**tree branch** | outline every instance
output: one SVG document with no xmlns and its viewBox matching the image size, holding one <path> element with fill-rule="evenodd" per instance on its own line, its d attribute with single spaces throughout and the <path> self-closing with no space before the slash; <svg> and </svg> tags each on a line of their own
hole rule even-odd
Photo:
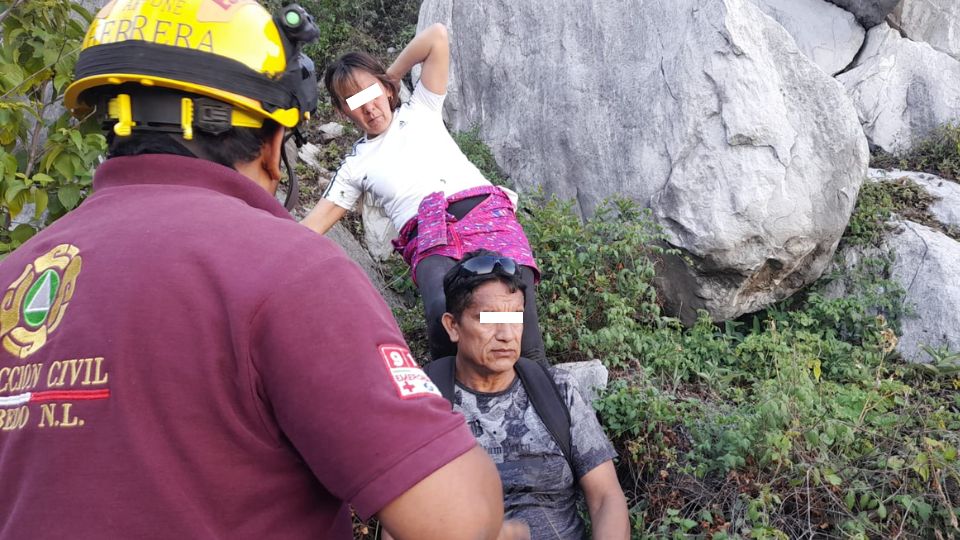
<svg viewBox="0 0 960 540">
<path fill-rule="evenodd" d="M 36 117 L 34 127 L 31 136 L 30 145 L 26 162 L 25 175 L 30 178 L 34 168 L 40 149 L 39 144 L 40 132 L 44 126 L 44 115 L 49 104 L 43 100 L 43 96 L 51 83 L 48 80 L 39 91 L 41 106 Z"/>
</svg>

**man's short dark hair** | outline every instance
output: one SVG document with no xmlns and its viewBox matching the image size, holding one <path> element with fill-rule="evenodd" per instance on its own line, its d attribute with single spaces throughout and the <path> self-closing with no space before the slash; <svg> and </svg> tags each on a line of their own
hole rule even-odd
<svg viewBox="0 0 960 540">
<path fill-rule="evenodd" d="M 510 294 L 519 290 L 526 297 L 526 285 L 521 279 L 519 263 L 517 264 L 515 273 L 511 275 L 505 272 L 501 265 L 496 265 L 493 271 L 487 274 L 473 275 L 468 272 L 461 272 L 461 264 L 473 258 L 483 256 L 503 257 L 499 253 L 489 250 L 481 249 L 466 254 L 458 263 L 445 274 L 443 281 L 443 286 L 446 299 L 446 311 L 452 314 L 455 320 L 459 321 L 462 314 L 472 303 L 474 291 L 483 284 L 492 281 L 498 281 L 507 286 Z"/>
<path fill-rule="evenodd" d="M 104 124 L 108 143 L 108 158 L 149 154 L 169 154 L 206 159 L 231 168 L 240 163 L 247 163 L 257 158 L 264 143 L 269 141 L 282 126 L 266 117 L 259 128 L 241 127 L 229 127 L 217 135 L 195 126 L 191 143 L 185 144 L 179 124 L 171 124 L 171 116 L 179 115 L 179 108 L 173 113 L 169 108 L 173 102 L 179 106 L 181 98 L 187 97 L 212 101 L 204 96 L 163 89 L 147 89 L 131 84 L 114 89 L 104 90 L 88 95 L 87 99 L 99 103 L 98 108 L 106 109 L 110 99 L 122 90 L 133 96 L 135 111 L 139 107 L 152 110 L 156 117 L 135 127 L 130 135 L 125 137 L 116 136 L 108 119 Z"/>
<path fill-rule="evenodd" d="M 197 130 L 194 134 L 193 140 L 203 153 L 205 158 L 231 168 L 236 164 L 250 162 L 260 154 L 262 145 L 275 134 L 280 125 L 272 120 L 266 119 L 261 128 L 250 128 L 234 127 L 219 135 L 214 135 Z M 146 154 L 171 154 L 199 158 L 179 142 L 178 135 L 160 132 L 135 132 L 127 137 L 117 137 L 111 130 L 108 134 L 109 151 L 108 158 Z"/>
</svg>

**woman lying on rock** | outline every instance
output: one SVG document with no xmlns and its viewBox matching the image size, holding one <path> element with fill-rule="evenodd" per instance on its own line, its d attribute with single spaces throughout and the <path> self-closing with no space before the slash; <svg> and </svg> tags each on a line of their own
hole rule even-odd
<svg viewBox="0 0 960 540">
<path fill-rule="evenodd" d="M 530 290 L 524 312 L 523 355 L 532 359 L 546 363 L 533 291 L 539 273 L 528 242 L 515 214 L 515 193 L 492 185 L 459 149 L 445 128 L 441 115 L 448 77 L 449 49 L 446 27 L 436 23 L 415 37 L 387 70 L 369 54 L 354 51 L 339 58 L 325 71 L 324 82 L 334 107 L 365 133 L 342 164 L 316 207 L 302 220 L 305 225 L 324 234 L 368 191 L 377 205 L 382 206 L 400 234 L 393 245 L 411 267 L 413 278 L 423 296 L 431 354 L 435 358 L 454 354 L 455 350 L 440 322 L 445 306 L 441 278 L 465 253 L 480 248 L 495 249 L 521 263 L 520 277 Z M 399 104 L 399 80 L 417 63 L 422 63 L 421 77 L 408 103 Z"/>
<path fill-rule="evenodd" d="M 457 411 L 464 415 L 476 439 L 496 463 L 503 484 L 505 517 L 528 524 L 531 539 L 582 539 L 586 529 L 577 511 L 578 491 L 584 494 L 594 538 L 606 540 L 628 539 L 629 531 L 627 505 L 612 462 L 615 452 L 600 426 L 591 405 L 582 398 L 575 380 L 566 370 L 548 368 L 520 356 L 520 341 L 524 326 L 518 321 L 530 291 L 519 277 L 516 261 L 484 250 L 467 254 L 444 278 L 447 309 L 441 320 L 452 341 L 458 345 L 456 356 L 438 359 L 425 366 L 429 376 Z"/>
</svg>

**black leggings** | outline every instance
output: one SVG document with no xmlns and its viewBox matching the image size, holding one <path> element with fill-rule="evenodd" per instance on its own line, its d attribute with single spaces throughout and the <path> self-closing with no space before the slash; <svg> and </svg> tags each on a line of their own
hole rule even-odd
<svg viewBox="0 0 960 540">
<path fill-rule="evenodd" d="M 458 262 L 452 258 L 434 255 L 424 258 L 417 266 L 416 273 L 417 283 L 423 299 L 430 352 L 432 359 L 456 355 L 457 349 L 455 344 L 451 342 L 447 333 L 441 322 L 441 317 L 446 310 L 443 286 L 443 276 Z M 546 364 L 545 350 L 539 326 L 536 302 L 536 294 L 533 269 L 521 265 L 521 278 L 526 286 L 526 294 L 523 321 L 524 325 L 521 343 L 521 356 Z"/>
</svg>

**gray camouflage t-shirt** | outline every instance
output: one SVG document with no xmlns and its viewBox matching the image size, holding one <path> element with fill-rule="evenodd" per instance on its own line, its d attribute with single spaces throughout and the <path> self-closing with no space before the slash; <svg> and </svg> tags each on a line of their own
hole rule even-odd
<svg viewBox="0 0 960 540">
<path fill-rule="evenodd" d="M 616 456 L 613 446 L 602 431 L 593 409 L 582 397 L 575 379 L 563 369 L 551 368 L 551 373 L 570 411 L 573 461 L 576 472 L 575 477 L 560 449 L 538 416 L 518 377 L 506 391 L 491 394 L 474 392 L 456 383 L 454 409 L 463 413 L 474 436 L 495 462 L 503 485 L 506 517 L 522 520 L 530 526 L 532 540 L 557 539 L 568 540 L 585 538 L 585 527 L 577 512 L 578 489 L 575 482 L 597 466 Z"/>
</svg>

